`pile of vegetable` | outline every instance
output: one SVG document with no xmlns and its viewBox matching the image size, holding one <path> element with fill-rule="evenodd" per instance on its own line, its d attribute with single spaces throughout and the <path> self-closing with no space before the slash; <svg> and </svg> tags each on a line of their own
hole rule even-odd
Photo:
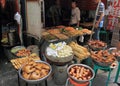
<svg viewBox="0 0 120 86">
<path fill-rule="evenodd" d="M 48 46 L 46 51 L 48 56 L 52 56 L 60 58 L 62 58 L 70 56 L 73 54 L 72 48 L 64 42 L 60 42 L 55 44 L 52 43 Z"/>
</svg>

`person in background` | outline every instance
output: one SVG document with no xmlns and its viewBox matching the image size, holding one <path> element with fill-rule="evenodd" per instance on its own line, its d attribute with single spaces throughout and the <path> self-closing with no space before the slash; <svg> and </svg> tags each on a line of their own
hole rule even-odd
<svg viewBox="0 0 120 86">
<path fill-rule="evenodd" d="M 93 35 L 93 39 L 97 40 L 101 39 L 99 37 L 100 28 L 104 27 L 103 26 L 104 21 L 104 17 L 105 7 L 103 2 L 100 1 L 102 0 L 94 0 L 95 3 L 99 5 L 97 6 L 98 8 L 97 16 L 96 19 L 94 31 L 95 33 Z"/>
<path fill-rule="evenodd" d="M 0 51 L 4 52 L 3 51 L 2 49 L 3 49 L 1 41 L 2 39 L 2 29 L 3 27 L 7 27 L 9 25 L 7 24 L 14 23 L 16 24 L 17 22 L 15 17 L 14 19 L 14 16 L 18 10 L 17 11 L 16 0 L 0 0 Z"/>
<path fill-rule="evenodd" d="M 80 10 L 77 6 L 77 2 L 74 0 L 73 0 L 71 4 L 72 9 L 71 12 L 70 27 L 71 26 L 75 27 L 75 26 L 79 27 L 80 19 Z"/>
<path fill-rule="evenodd" d="M 50 27 L 51 26 L 57 26 L 62 24 L 62 12 L 60 0 L 55 0 L 55 4 L 52 6 L 50 8 L 47 13 L 47 17 L 50 19 L 51 23 Z"/>
</svg>

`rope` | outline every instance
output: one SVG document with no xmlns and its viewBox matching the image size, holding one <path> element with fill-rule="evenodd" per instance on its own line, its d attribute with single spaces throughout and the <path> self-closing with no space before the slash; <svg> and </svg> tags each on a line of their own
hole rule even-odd
<svg viewBox="0 0 120 86">
<path fill-rule="evenodd" d="M 100 2 L 102 1 L 99 0 L 99 3 L 98 3 L 96 11 L 94 20 L 92 29 L 92 33 L 94 31 L 96 20 L 99 8 Z M 92 36 L 93 34 L 90 35 L 90 40 L 92 40 Z"/>
</svg>

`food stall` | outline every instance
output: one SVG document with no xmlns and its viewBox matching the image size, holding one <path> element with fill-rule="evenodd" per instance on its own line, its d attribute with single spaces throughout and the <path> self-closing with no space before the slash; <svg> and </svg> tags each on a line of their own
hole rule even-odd
<svg viewBox="0 0 120 86">
<path fill-rule="evenodd" d="M 37 17 L 34 17 L 33 21 L 28 20 L 28 32 L 30 31 L 31 34 L 39 36 L 38 37 L 39 42 L 35 48 L 32 44 L 32 46 L 30 47 L 22 45 L 12 47 L 10 50 L 10 54 L 11 53 L 13 58 L 9 59 L 17 74 L 18 83 L 16 84 L 23 86 L 23 82 L 22 84 L 20 80 L 21 80 L 26 83 L 25 86 L 34 85 L 39 86 L 37 85 L 44 86 L 49 86 L 50 80 L 52 80 L 54 84 L 53 86 L 61 85 L 70 86 L 72 85 L 77 86 L 92 86 L 93 82 L 96 77 L 98 69 L 102 70 L 107 71 L 109 72 L 108 79 L 104 80 L 106 81 L 106 86 L 108 86 L 110 75 L 112 71 L 117 65 L 116 61 L 119 61 L 120 53 L 119 49 L 118 47 L 112 48 L 106 43 L 102 41 L 98 40 L 90 40 L 88 39 L 86 43 L 83 41 L 84 45 L 79 44 L 76 40 L 77 37 L 81 37 L 88 36 L 95 33 L 89 29 L 85 28 L 93 25 L 91 23 L 85 24 L 80 23 L 82 24 L 80 25 L 84 27 L 79 27 L 59 26 L 51 27 L 41 32 L 41 25 L 38 24 Z M 27 0 L 27 7 L 31 9 L 31 6 L 35 6 L 35 7 L 28 11 L 29 14 L 36 6 L 38 8 L 36 9 L 42 9 L 38 7 L 41 3 L 36 0 Z M 34 24 L 36 21 L 38 26 L 33 27 L 32 24 Z M 33 31 L 36 31 L 32 33 L 33 29 L 33 28 L 37 28 L 38 29 Z M 82 63 L 85 59 L 88 63 Z M 30 20 L 32 15 L 32 14 L 28 16 Z M 45 82 L 44 85 L 41 85 L 42 82 Z M 34 4 L 30 3 L 34 1 Z"/>
</svg>

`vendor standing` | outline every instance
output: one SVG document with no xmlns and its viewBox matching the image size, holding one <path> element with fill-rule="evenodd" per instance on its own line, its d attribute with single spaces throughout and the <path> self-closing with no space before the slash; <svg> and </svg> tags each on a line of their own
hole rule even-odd
<svg viewBox="0 0 120 86">
<path fill-rule="evenodd" d="M 94 31 L 95 33 L 93 35 L 93 39 L 97 40 L 101 39 L 99 37 L 100 28 L 104 27 L 103 26 L 104 21 L 104 17 L 105 7 L 103 2 L 100 1 L 102 0 L 94 0 L 96 4 L 98 4 L 97 8 L 98 6 L 98 9 L 96 17 L 97 15 L 96 20 Z"/>
<path fill-rule="evenodd" d="M 74 0 L 73 0 L 71 4 L 72 7 L 71 14 L 70 26 L 76 27 L 75 26 L 79 27 L 80 19 L 80 10 L 77 6 L 77 2 Z"/>
<path fill-rule="evenodd" d="M 62 20 L 63 22 L 62 17 L 62 9 L 60 0 L 55 0 L 54 5 L 50 7 L 47 13 L 48 20 L 50 24 L 49 26 L 55 26 L 62 25 Z"/>
</svg>

